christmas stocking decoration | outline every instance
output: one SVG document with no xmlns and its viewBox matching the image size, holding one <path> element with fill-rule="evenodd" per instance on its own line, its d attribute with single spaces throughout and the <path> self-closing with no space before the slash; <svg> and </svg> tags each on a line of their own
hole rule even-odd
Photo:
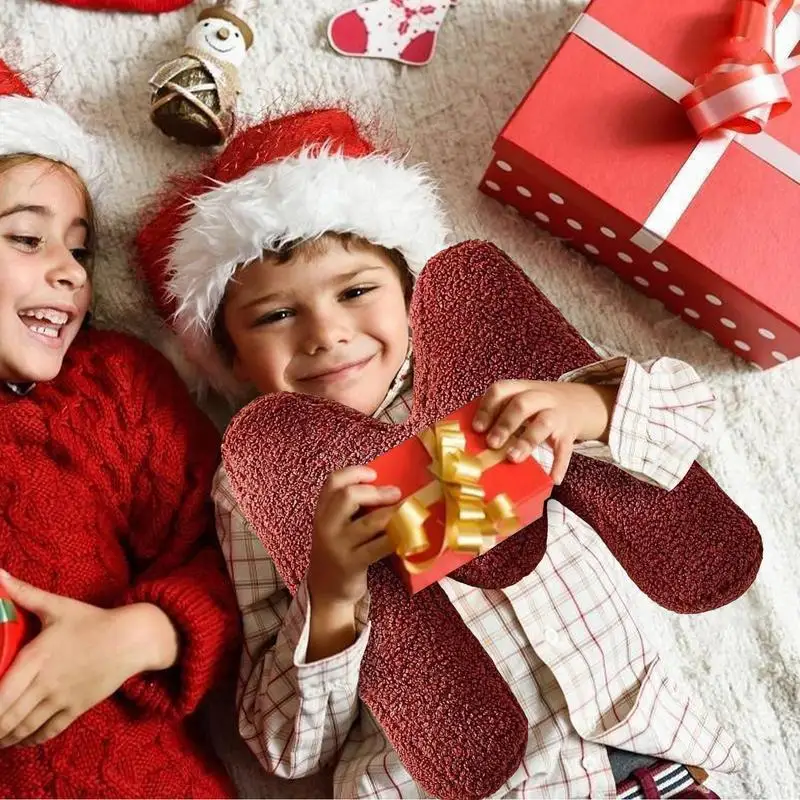
<svg viewBox="0 0 800 800">
<path fill-rule="evenodd" d="M 334 17 L 328 26 L 328 38 L 333 48 L 342 55 L 390 59 L 407 65 L 420 66 L 427 64 L 433 57 L 440 27 L 448 11 L 457 4 L 458 0 L 370 0 Z"/>
</svg>

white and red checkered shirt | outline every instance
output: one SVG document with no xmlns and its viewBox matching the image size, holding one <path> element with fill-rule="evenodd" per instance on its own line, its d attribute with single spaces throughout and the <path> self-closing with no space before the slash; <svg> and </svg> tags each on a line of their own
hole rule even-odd
<svg viewBox="0 0 800 800">
<path fill-rule="evenodd" d="M 614 798 L 616 793 L 606 745 L 712 770 L 731 771 L 738 767 L 734 741 L 700 705 L 689 698 L 668 678 L 666 669 L 642 635 L 606 568 L 607 553 L 592 528 L 559 502 L 550 499 L 547 507 L 548 543 L 544 558 L 532 573 L 511 588 L 491 590 L 471 587 L 445 577 L 440 585 L 508 683 L 530 722 L 526 756 L 497 796 Z M 242 609 L 245 638 L 238 695 L 240 732 L 267 771 L 288 779 L 308 775 L 333 761 L 335 797 L 359 798 L 426 797 L 409 774 L 372 715 L 358 697 L 359 668 L 370 634 L 368 597 L 357 607 L 359 637 L 349 649 L 321 661 L 306 663 L 310 607 L 305 584 L 292 599 L 266 550 L 239 511 L 224 470 L 220 468 L 214 487 L 219 537 Z M 591 441 L 576 446 L 576 452 L 616 464 L 627 472 L 668 489 L 677 485 L 707 441 L 715 411 L 715 397 L 690 366 L 665 357 L 643 365 L 624 358 L 613 358 L 565 375 L 560 380 L 620 384 L 607 445 Z M 401 375 L 377 415 L 384 421 L 398 423 L 408 418 L 411 400 L 411 372 Z M 549 469 L 553 454 L 541 447 L 535 456 Z"/>
</svg>

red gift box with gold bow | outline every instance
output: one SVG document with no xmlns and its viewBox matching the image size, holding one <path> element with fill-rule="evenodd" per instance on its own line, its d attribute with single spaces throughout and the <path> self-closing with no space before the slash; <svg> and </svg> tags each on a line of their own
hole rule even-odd
<svg viewBox="0 0 800 800">
<path fill-rule="evenodd" d="M 592 0 L 496 140 L 493 159 L 480 186 L 485 193 L 517 208 L 521 213 L 619 273 L 621 277 L 739 355 L 766 368 L 800 355 L 800 283 L 797 279 L 798 244 L 796 219 L 800 210 L 800 62 L 795 55 L 800 41 L 800 0 Z"/>
<path fill-rule="evenodd" d="M 377 474 L 376 485 L 394 485 L 401 489 L 403 499 L 396 507 L 387 530 L 396 552 L 391 558 L 393 566 L 411 594 L 419 592 L 541 517 L 545 502 L 553 490 L 553 480 L 533 458 L 513 464 L 505 458 L 505 449 L 493 450 L 487 447 L 484 434 L 473 432 L 472 422 L 480 400 L 476 400 L 369 463 Z"/>
<path fill-rule="evenodd" d="M 18 653 L 30 637 L 31 627 L 28 615 L 17 607 L 8 596 L 4 589 L 0 585 L 0 679 L 4 675 Z"/>
</svg>

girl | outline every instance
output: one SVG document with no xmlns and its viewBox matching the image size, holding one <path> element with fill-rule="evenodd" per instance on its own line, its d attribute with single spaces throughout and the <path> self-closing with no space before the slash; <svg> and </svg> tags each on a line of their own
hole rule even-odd
<svg viewBox="0 0 800 800">
<path fill-rule="evenodd" d="M 64 112 L 32 96 L 16 75 L 0 61 L 0 461 L 0 582 L 16 606 L 39 620 L 38 634 L 22 649 L 0 681 L 0 797 L 229 796 L 231 791 L 222 767 L 210 757 L 194 733 L 191 714 L 227 666 L 237 641 L 236 601 L 210 537 L 212 521 L 207 502 L 218 446 L 216 432 L 192 403 L 176 373 L 158 353 L 129 337 L 86 329 L 95 241 L 92 200 L 100 175 L 89 140 Z"/>
</svg>

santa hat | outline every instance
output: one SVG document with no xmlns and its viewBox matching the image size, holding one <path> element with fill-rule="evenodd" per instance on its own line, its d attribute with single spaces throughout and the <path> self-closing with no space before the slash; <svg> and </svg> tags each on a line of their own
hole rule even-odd
<svg viewBox="0 0 800 800">
<path fill-rule="evenodd" d="M 238 134 L 202 175 L 179 182 L 137 237 L 138 263 L 161 314 L 170 321 L 187 354 L 213 386 L 231 397 L 243 391 L 213 344 L 212 328 L 227 287 L 237 268 L 289 243 L 313 240 L 329 232 L 354 234 L 376 245 L 400 251 L 415 276 L 432 256 L 445 247 L 448 233 L 445 216 L 434 185 L 424 167 L 407 165 L 402 158 L 376 149 L 349 114 L 339 109 L 307 111 L 263 122 Z"/>
<path fill-rule="evenodd" d="M 193 0 L 50 0 L 51 3 L 69 6 L 84 10 L 99 11 L 117 11 L 156 14 L 173 11 L 187 6 Z"/>
<path fill-rule="evenodd" d="M 19 154 L 34 155 L 63 163 L 74 169 L 86 186 L 91 196 L 97 197 L 101 182 L 101 172 L 99 158 L 92 140 L 65 111 L 50 103 L 34 97 L 21 78 L 0 59 L 0 157 Z"/>
</svg>

